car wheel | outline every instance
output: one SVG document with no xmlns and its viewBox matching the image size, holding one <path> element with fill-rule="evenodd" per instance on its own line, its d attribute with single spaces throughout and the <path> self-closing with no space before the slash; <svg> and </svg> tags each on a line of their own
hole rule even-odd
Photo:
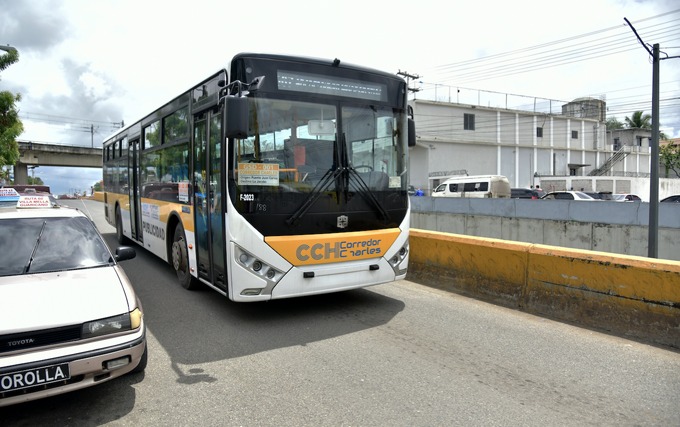
<svg viewBox="0 0 680 427">
<path fill-rule="evenodd" d="M 129 240 L 123 233 L 122 220 L 120 212 L 120 207 L 116 207 L 116 227 L 117 241 L 121 244 L 129 244 Z"/>
<path fill-rule="evenodd" d="M 198 281 L 190 274 L 189 267 L 188 253 L 184 231 L 181 223 L 178 223 L 174 235 L 171 253 L 172 253 L 172 265 L 176 273 L 180 283 L 186 290 L 195 290 L 198 286 Z"/>
<path fill-rule="evenodd" d="M 134 373 L 139 373 L 144 371 L 146 367 L 148 359 L 148 348 L 146 344 L 145 345 L 145 346 L 143 354 L 138 365 L 131 371 L 129 372 Z"/>
</svg>

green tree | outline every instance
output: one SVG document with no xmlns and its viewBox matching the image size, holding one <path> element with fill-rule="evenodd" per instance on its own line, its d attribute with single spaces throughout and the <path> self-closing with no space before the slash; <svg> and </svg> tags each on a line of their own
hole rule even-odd
<svg viewBox="0 0 680 427">
<path fill-rule="evenodd" d="M 673 171 L 680 178 L 680 145 L 669 142 L 668 144 L 660 145 L 659 151 L 660 157 L 660 162 L 666 169 L 666 176 L 668 176 L 668 172 Z"/>
<path fill-rule="evenodd" d="M 93 188 L 94 186 L 94 191 L 102 191 L 102 185 L 100 181 L 96 181 L 98 182 L 95 182 Z"/>
<path fill-rule="evenodd" d="M 650 114 L 646 114 L 642 111 L 635 111 L 632 115 L 632 117 L 625 116 L 625 123 L 628 128 L 632 128 L 651 129 L 652 125 L 651 124 L 652 117 Z"/>
<path fill-rule="evenodd" d="M 8 177 L 9 173 L 5 168 L 7 166 L 13 166 L 19 158 L 18 144 L 16 138 L 24 131 L 23 124 L 18 117 L 18 111 L 16 105 L 21 99 L 20 94 L 14 95 L 8 91 L 0 91 L 0 178 L 4 178 Z M 18 51 L 11 49 L 5 54 L 0 57 L 0 71 L 2 71 L 19 60 L 19 56 Z"/>
<path fill-rule="evenodd" d="M 624 123 L 619 122 L 617 118 L 613 117 L 606 120 L 606 128 L 608 131 L 615 130 L 624 129 Z"/>
<path fill-rule="evenodd" d="M 633 113 L 632 118 L 625 116 L 625 123 L 627 128 L 631 128 L 652 129 L 652 117 L 650 114 L 646 114 L 642 111 L 637 111 Z M 660 131 L 659 136 L 659 140 L 664 140 L 668 139 L 667 135 Z M 609 130 L 609 121 L 607 121 L 607 130 Z M 661 126 L 661 124 L 658 125 Z"/>
<path fill-rule="evenodd" d="M 39 177 L 34 178 L 30 176 L 28 178 L 28 184 L 31 185 L 45 185 L 41 178 Z"/>
</svg>

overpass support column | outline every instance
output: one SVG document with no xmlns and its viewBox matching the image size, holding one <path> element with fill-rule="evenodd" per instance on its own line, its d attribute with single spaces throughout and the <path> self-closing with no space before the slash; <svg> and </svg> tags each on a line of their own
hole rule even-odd
<svg viewBox="0 0 680 427">
<path fill-rule="evenodd" d="M 28 172 L 26 164 L 17 162 L 13 167 L 14 169 L 14 183 L 18 185 L 28 185 Z"/>
</svg>

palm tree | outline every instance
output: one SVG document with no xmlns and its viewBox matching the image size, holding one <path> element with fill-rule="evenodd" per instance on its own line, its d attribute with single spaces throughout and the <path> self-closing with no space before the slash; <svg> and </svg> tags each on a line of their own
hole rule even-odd
<svg viewBox="0 0 680 427">
<path fill-rule="evenodd" d="M 625 123 L 628 128 L 632 128 L 651 129 L 652 127 L 651 123 L 652 117 L 650 114 L 643 114 L 643 111 L 635 111 L 632 116 L 632 118 L 625 116 Z M 667 140 L 668 138 L 666 134 L 660 131 L 659 138 L 661 140 Z"/>
<path fill-rule="evenodd" d="M 642 111 L 635 111 L 632 116 L 632 118 L 627 117 L 626 115 L 625 120 L 626 126 L 629 128 L 651 129 L 651 123 L 652 117 L 650 114 L 646 114 Z"/>
</svg>

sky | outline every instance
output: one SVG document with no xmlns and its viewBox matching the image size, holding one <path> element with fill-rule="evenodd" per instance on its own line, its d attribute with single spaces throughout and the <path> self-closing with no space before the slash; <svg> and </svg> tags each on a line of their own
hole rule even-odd
<svg viewBox="0 0 680 427">
<path fill-rule="evenodd" d="M 608 116 L 623 119 L 637 109 L 651 114 L 652 68 L 650 57 L 623 19 L 627 17 L 646 44 L 659 43 L 666 56 L 680 56 L 680 8 L 677 1 L 575 0 L 568 2 L 520 1 L 482 1 L 474 2 L 345 0 L 337 2 L 299 0 L 246 2 L 210 1 L 76 1 L 0 0 L 0 44 L 17 48 L 21 59 L 0 74 L 0 89 L 21 94 L 20 114 L 26 130 L 18 140 L 99 147 L 121 121 L 130 124 L 225 66 L 239 52 L 280 53 L 334 59 L 395 73 L 402 71 L 419 77 L 412 82 L 418 98 L 461 101 L 466 97 L 494 106 L 506 93 L 514 94 L 511 108 L 530 108 L 534 97 L 565 102 L 589 95 L 607 100 Z M 661 131 L 671 137 L 680 137 L 680 58 L 661 61 Z M 88 188 L 101 179 L 101 169 L 49 167 L 41 166 L 34 171 L 57 195 Z"/>
</svg>

